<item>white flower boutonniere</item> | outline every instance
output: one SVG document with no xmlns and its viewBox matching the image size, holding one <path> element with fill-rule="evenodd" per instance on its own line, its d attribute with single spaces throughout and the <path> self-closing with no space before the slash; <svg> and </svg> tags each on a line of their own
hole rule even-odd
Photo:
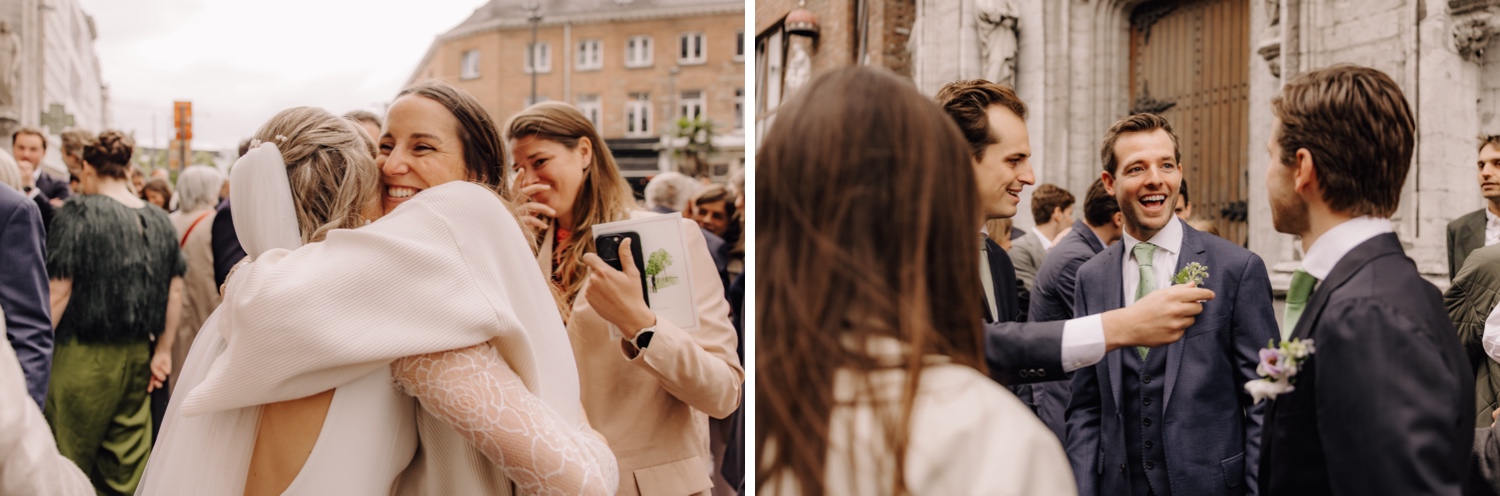
<svg viewBox="0 0 1500 496">
<path fill-rule="evenodd" d="M 1259 351 L 1260 361 L 1256 372 L 1264 378 L 1247 382 L 1244 387 L 1252 396 L 1256 405 L 1265 398 L 1275 399 L 1277 395 L 1291 392 L 1295 390 L 1292 383 L 1303 362 L 1315 352 L 1314 341 L 1310 339 L 1305 340 L 1294 339 L 1272 346 L 1273 342 L 1268 342 L 1268 347 Z"/>
<path fill-rule="evenodd" d="M 1197 286 L 1202 286 L 1203 282 L 1209 277 L 1208 267 L 1198 262 L 1192 262 L 1187 265 L 1173 277 L 1173 284 L 1184 284 L 1192 282 Z"/>
</svg>

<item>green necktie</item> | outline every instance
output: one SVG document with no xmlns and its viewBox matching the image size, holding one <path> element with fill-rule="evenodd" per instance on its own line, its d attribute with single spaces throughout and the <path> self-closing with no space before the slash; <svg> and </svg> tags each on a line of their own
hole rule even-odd
<svg viewBox="0 0 1500 496">
<path fill-rule="evenodd" d="M 1140 278 L 1135 296 L 1137 301 L 1155 289 L 1155 271 L 1153 265 L 1153 257 L 1156 246 L 1146 242 L 1140 242 L 1134 246 L 1132 251 L 1139 266 Z M 1148 347 L 1136 346 L 1139 356 L 1144 360 L 1150 351 Z"/>
<path fill-rule="evenodd" d="M 1283 340 L 1289 339 L 1305 308 L 1309 297 L 1318 279 L 1300 268 L 1295 270 L 1287 296 L 1285 314 L 1281 334 Z"/>
</svg>

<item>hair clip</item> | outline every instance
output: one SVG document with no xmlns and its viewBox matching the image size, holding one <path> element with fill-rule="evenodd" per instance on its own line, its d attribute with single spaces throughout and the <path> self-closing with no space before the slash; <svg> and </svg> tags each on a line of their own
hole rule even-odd
<svg viewBox="0 0 1500 496">
<path fill-rule="evenodd" d="M 258 148 L 262 144 L 261 140 L 257 139 L 252 139 L 249 145 L 248 149 L 253 149 Z"/>
<path fill-rule="evenodd" d="M 277 135 L 276 134 L 275 139 L 278 143 L 285 144 L 288 140 L 288 138 L 283 135 Z"/>
</svg>

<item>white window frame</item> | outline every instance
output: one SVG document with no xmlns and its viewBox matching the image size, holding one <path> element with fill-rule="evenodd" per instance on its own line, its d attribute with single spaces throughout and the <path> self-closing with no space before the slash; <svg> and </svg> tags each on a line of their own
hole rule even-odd
<svg viewBox="0 0 1500 496">
<path fill-rule="evenodd" d="M 678 57 L 678 63 L 684 65 L 697 65 L 706 63 L 707 58 L 706 35 L 702 32 L 689 32 L 687 33 L 682 33 L 679 38 Z"/>
<path fill-rule="evenodd" d="M 680 92 L 677 112 L 679 117 L 706 119 L 707 115 L 705 92 L 700 90 L 688 90 Z"/>
<path fill-rule="evenodd" d="M 575 64 L 576 69 L 580 71 L 600 70 L 603 68 L 602 53 L 603 42 L 599 39 L 587 39 L 579 41 L 578 49 Z"/>
<path fill-rule="evenodd" d="M 638 35 L 629 37 L 625 45 L 625 67 L 630 68 L 635 68 L 650 67 L 653 62 L 652 38 L 648 35 Z"/>
<path fill-rule="evenodd" d="M 593 123 L 597 132 L 602 129 L 602 100 L 599 94 L 587 94 L 577 96 L 577 107 L 580 112 Z M 601 130 L 600 134 L 603 134 Z"/>
<path fill-rule="evenodd" d="M 744 52 L 746 41 L 745 31 L 742 29 L 736 32 L 736 52 L 733 58 L 735 62 L 744 62 Z"/>
<path fill-rule="evenodd" d="M 552 54 L 550 47 L 550 42 L 544 41 L 538 41 L 537 43 L 528 45 L 523 69 L 525 73 L 529 74 L 534 72 L 539 73 L 550 73 Z"/>
<path fill-rule="evenodd" d="M 461 73 L 460 78 L 464 80 L 478 79 L 481 75 L 480 70 L 480 54 L 478 49 L 472 49 L 462 52 L 461 61 Z"/>
<path fill-rule="evenodd" d="M 652 105 L 649 93 L 630 93 L 625 105 L 626 129 L 625 136 L 630 137 L 651 137 L 651 109 Z"/>
</svg>

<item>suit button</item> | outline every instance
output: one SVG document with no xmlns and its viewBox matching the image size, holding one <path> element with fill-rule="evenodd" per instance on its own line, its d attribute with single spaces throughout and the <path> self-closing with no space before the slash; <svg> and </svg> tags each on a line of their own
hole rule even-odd
<svg viewBox="0 0 1500 496">
<path fill-rule="evenodd" d="M 1030 377 L 1030 374 L 1028 370 L 1024 370 L 1020 371 L 1020 377 L 1025 378 Z"/>
<path fill-rule="evenodd" d="M 1122 473 L 1125 473 L 1127 470 L 1127 465 L 1123 463 L 1120 465 L 1120 469 Z"/>
<path fill-rule="evenodd" d="M 1150 441 L 1145 441 L 1144 446 L 1146 447 L 1145 448 L 1149 449 L 1153 447 L 1153 443 Z"/>
<path fill-rule="evenodd" d="M 1147 418 L 1143 419 L 1143 425 L 1146 426 L 1150 426 L 1152 423 L 1151 419 Z"/>
<path fill-rule="evenodd" d="M 1152 402 L 1151 398 L 1150 397 L 1147 397 L 1143 398 L 1143 404 L 1147 406 L 1149 406 Z"/>
<path fill-rule="evenodd" d="M 1147 375 L 1143 377 L 1143 382 L 1147 384 L 1151 383 L 1152 379 L 1151 376 Z"/>
<path fill-rule="evenodd" d="M 1144 468 L 1147 470 L 1151 470 L 1155 467 L 1154 466 L 1153 462 L 1149 461 L 1145 461 L 1147 462 L 1144 462 Z"/>
</svg>

